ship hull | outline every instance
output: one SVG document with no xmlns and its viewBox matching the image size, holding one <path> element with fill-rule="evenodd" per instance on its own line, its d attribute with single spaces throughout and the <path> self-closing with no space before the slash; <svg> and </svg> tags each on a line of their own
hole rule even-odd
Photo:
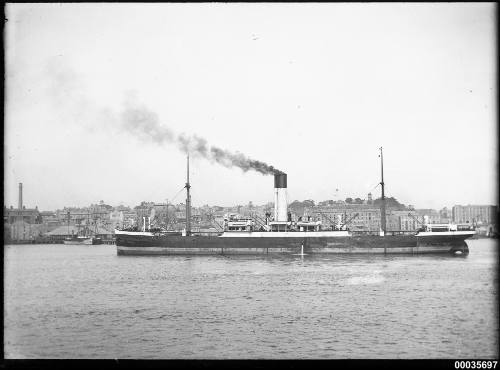
<svg viewBox="0 0 500 370">
<path fill-rule="evenodd" d="M 122 234 L 115 234 L 118 255 L 254 255 L 277 254 L 296 254 L 302 252 L 306 254 L 394 254 L 459 253 L 468 254 L 468 249 L 465 239 L 472 235 L 446 235 L 420 237 L 415 235 L 367 236 L 305 237 L 274 237 L 270 238 L 252 237 L 180 236 L 144 235 Z"/>
</svg>

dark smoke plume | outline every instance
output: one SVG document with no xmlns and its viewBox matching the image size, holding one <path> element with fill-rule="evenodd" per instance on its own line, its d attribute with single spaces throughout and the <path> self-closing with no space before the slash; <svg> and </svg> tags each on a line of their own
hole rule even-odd
<svg viewBox="0 0 500 370">
<path fill-rule="evenodd" d="M 145 107 L 137 104 L 137 100 L 134 92 L 129 93 L 125 100 L 124 108 L 118 116 L 112 110 L 104 109 L 87 97 L 84 86 L 77 72 L 67 66 L 58 59 L 53 59 L 46 67 L 46 72 L 49 77 L 48 93 L 59 110 L 65 107 L 69 114 L 68 120 L 80 123 L 91 130 L 95 131 L 107 128 L 120 129 L 131 133 L 140 139 L 150 141 L 160 145 L 169 144 L 177 145 L 180 150 L 193 156 L 207 159 L 213 163 L 217 163 L 226 167 L 237 167 L 245 172 L 253 170 L 265 175 L 283 173 L 272 166 L 260 161 L 249 158 L 238 152 L 234 153 L 208 144 L 206 140 L 196 135 L 177 134 L 165 126 L 161 125 L 158 115 Z"/>
<path fill-rule="evenodd" d="M 149 111 L 146 107 L 127 104 L 126 108 L 122 113 L 121 121 L 124 129 L 136 135 L 142 139 L 151 140 L 158 144 L 172 143 L 177 145 L 180 150 L 193 156 L 207 159 L 213 163 L 217 163 L 226 167 L 237 167 L 245 172 L 253 170 L 265 175 L 276 174 L 283 172 L 264 162 L 252 159 L 239 152 L 234 153 L 214 146 L 209 146 L 205 139 L 195 135 L 189 136 L 182 134 L 177 135 L 168 128 L 160 124 L 157 114 Z"/>
</svg>

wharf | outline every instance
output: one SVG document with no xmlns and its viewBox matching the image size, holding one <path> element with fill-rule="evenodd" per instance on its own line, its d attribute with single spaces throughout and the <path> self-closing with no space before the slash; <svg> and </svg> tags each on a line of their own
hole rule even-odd
<svg viewBox="0 0 500 370">
<path fill-rule="evenodd" d="M 22 240 L 5 240 L 3 245 L 8 244 L 18 245 L 27 244 L 64 244 L 63 239 L 49 238 L 34 238 L 36 239 Z M 114 239 L 113 239 L 105 239 L 101 241 L 101 244 L 112 245 L 116 244 Z"/>
</svg>

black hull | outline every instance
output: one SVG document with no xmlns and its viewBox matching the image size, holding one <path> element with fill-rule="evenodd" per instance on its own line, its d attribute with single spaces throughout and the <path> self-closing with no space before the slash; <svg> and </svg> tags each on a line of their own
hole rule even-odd
<svg viewBox="0 0 500 370">
<path fill-rule="evenodd" d="M 245 254 L 249 255 L 264 254 L 296 254 L 302 252 L 306 254 L 355 253 L 378 254 L 398 254 L 454 253 L 468 254 L 468 248 L 465 240 L 469 235 L 437 236 L 418 237 L 414 235 L 374 236 L 310 237 L 241 237 L 181 236 L 155 236 L 124 234 L 116 234 L 117 251 L 118 255 L 214 255 Z"/>
</svg>

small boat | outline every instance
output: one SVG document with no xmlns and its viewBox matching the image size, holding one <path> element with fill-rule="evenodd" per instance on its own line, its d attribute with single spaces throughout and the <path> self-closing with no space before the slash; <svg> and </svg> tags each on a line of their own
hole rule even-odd
<svg viewBox="0 0 500 370">
<path fill-rule="evenodd" d="M 94 220 L 94 230 L 92 231 L 89 227 L 90 224 L 89 215 L 87 215 L 87 223 L 83 226 L 80 224 L 77 225 L 77 233 L 68 237 L 63 240 L 63 243 L 67 245 L 95 245 L 102 244 L 101 238 L 97 237 L 97 224 Z M 69 231 L 70 215 L 68 211 L 68 235 Z"/>
<path fill-rule="evenodd" d="M 103 243 L 101 242 L 103 241 L 99 238 L 95 237 L 88 237 L 75 235 L 75 236 L 64 239 L 63 243 L 67 245 L 95 245 Z"/>
</svg>

